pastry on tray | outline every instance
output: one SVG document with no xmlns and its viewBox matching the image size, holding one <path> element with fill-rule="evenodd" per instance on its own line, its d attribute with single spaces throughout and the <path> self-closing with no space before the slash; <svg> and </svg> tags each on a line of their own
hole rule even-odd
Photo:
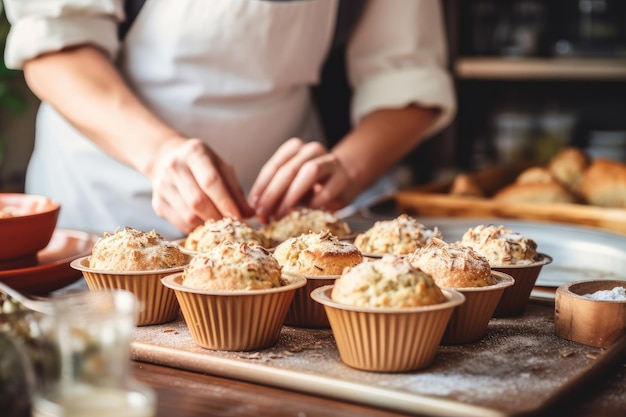
<svg viewBox="0 0 626 417">
<path fill-rule="evenodd" d="M 376 221 L 374 225 L 367 230 L 357 235 L 354 241 L 354 245 L 364 254 L 372 254 L 381 255 L 385 254 L 402 255 L 406 255 L 413 252 L 418 248 L 428 243 L 433 237 L 442 238 L 442 235 L 438 228 L 430 229 L 412 217 L 406 214 L 402 214 L 393 219 Z"/>
<path fill-rule="evenodd" d="M 147 232 L 130 227 L 126 227 L 113 233 L 106 233 L 94 244 L 89 260 L 89 268 L 110 271 L 145 271 L 167 269 L 186 265 L 189 261 L 188 256 L 182 252 L 178 246 L 166 240 L 154 230 Z"/>
<path fill-rule="evenodd" d="M 183 242 L 183 247 L 188 250 L 199 252 L 205 252 L 223 241 L 228 240 L 238 243 L 256 244 L 268 248 L 270 244 L 269 240 L 262 231 L 256 229 L 246 223 L 239 220 L 228 217 L 218 219 L 209 219 L 194 229 Z"/>
<path fill-rule="evenodd" d="M 323 230 L 327 230 L 334 235 L 340 238 L 345 238 L 351 234 L 351 230 L 348 223 L 338 218 L 334 212 L 320 209 L 296 208 L 280 219 L 273 220 L 262 230 L 275 246 L 291 237 L 295 237 L 311 231 L 317 233 Z"/>
<path fill-rule="evenodd" d="M 183 272 L 181 285 L 198 290 L 253 290 L 275 288 L 283 285 L 281 267 L 277 260 L 265 249 L 258 245 L 249 245 L 245 243 L 237 243 L 229 241 L 223 241 L 209 250 L 195 255 Z"/>
<path fill-rule="evenodd" d="M 471 247 L 453 243 L 448 243 L 434 237 L 429 244 L 418 249 L 407 257 L 408 262 L 415 267 L 431 275 L 437 285 L 444 287 L 461 288 L 482 287 L 492 285 L 497 281 L 493 278 L 489 261 Z"/>
<path fill-rule="evenodd" d="M 287 239 L 275 248 L 273 255 L 279 262 L 285 272 L 299 273 L 305 275 L 340 275 L 346 267 L 353 266 L 362 262 L 363 258 L 359 249 L 351 243 L 339 239 L 328 230 L 317 233 L 311 232 Z"/>
<path fill-rule="evenodd" d="M 369 262 L 364 262 L 353 267 L 346 269 L 341 276 L 335 282 L 331 296 L 332 300 L 344 304 L 365 307 L 410 307 L 430 305 L 444 302 L 446 299 L 441 290 L 430 275 L 412 266 L 401 258 L 389 256 Z"/>
</svg>

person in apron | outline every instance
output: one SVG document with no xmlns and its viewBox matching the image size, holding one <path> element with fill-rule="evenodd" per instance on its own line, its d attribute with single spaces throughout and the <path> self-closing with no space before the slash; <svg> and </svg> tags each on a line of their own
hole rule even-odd
<svg viewBox="0 0 626 417">
<path fill-rule="evenodd" d="M 188 233 L 207 218 L 256 216 L 262 223 L 285 214 L 292 207 L 304 205 L 335 210 L 349 204 L 426 138 L 443 128 L 455 114 L 455 102 L 452 79 L 446 69 L 446 44 L 440 3 L 432 0 L 367 0 L 345 45 L 347 76 L 353 91 L 350 113 L 353 128 L 329 150 L 310 91 L 319 82 L 321 69 L 333 46 L 341 0 L 200 0 L 147 0 L 121 40 L 117 32 L 126 19 L 124 0 L 4 0 L 7 15 L 12 25 L 4 52 L 7 67 L 23 70 L 28 85 L 42 101 L 37 115 L 35 146 L 27 169 L 26 192 L 50 196 L 62 204 L 58 226 L 104 233 L 127 225 L 174 238 Z"/>
</svg>

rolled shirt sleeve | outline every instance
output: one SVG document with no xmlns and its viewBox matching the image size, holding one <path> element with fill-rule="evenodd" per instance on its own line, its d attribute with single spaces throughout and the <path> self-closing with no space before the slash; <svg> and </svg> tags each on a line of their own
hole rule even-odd
<svg viewBox="0 0 626 417">
<path fill-rule="evenodd" d="M 102 50 L 114 59 L 119 49 L 119 42 L 117 32 L 118 25 L 124 18 L 124 0 L 4 0 L 7 17 L 11 24 L 11 28 L 7 38 L 4 57 L 6 66 L 13 69 L 21 69 L 26 61 L 42 54 L 61 50 L 68 47 L 84 44 L 91 44 Z"/>
<path fill-rule="evenodd" d="M 456 111 L 456 100 L 452 78 L 447 68 L 447 45 L 440 1 L 430 0 L 370 0 L 358 25 L 349 43 L 347 55 L 348 75 L 354 90 L 351 114 L 352 120 L 355 124 L 364 116 L 376 110 L 387 108 L 400 108 L 411 104 L 440 109 L 441 115 L 425 136 L 430 136 L 442 129 L 452 120 Z"/>
</svg>

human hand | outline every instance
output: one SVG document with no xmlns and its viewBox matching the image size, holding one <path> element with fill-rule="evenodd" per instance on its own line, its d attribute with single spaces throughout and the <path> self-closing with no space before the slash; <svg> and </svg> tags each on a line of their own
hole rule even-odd
<svg viewBox="0 0 626 417">
<path fill-rule="evenodd" d="M 336 210 L 343 207 L 355 197 L 356 193 L 350 186 L 350 179 L 342 163 L 319 142 L 305 142 L 298 138 L 292 138 L 285 142 L 266 163 L 261 170 L 250 192 L 248 201 L 255 210 L 258 218 L 261 222 L 266 223 L 270 217 L 281 218 L 292 208 L 299 205 L 330 210 Z"/>
<path fill-rule="evenodd" d="M 243 219 L 253 215 L 254 211 L 247 203 L 232 166 L 224 161 L 199 139 L 174 140 L 159 150 L 153 171 L 150 176 L 153 188 L 152 205 L 156 213 L 169 221 L 182 232 L 187 234 L 207 219 L 212 218 L 217 219 L 227 216 Z"/>
</svg>

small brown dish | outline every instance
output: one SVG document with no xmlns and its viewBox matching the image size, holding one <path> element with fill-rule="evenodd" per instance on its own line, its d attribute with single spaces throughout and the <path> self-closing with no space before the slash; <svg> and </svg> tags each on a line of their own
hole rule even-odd
<svg viewBox="0 0 626 417">
<path fill-rule="evenodd" d="M 71 267 L 82 272 L 90 290 L 122 289 L 133 293 L 141 304 L 141 309 L 137 322 L 137 326 L 160 324 L 172 321 L 179 316 L 180 310 L 174 291 L 161 284 L 161 278 L 183 270 L 184 266 L 166 269 L 143 271 L 115 271 L 101 270 L 89 268 L 89 257 L 85 256 L 74 260 L 70 263 Z"/>
<path fill-rule="evenodd" d="M 586 295 L 600 291 L 613 291 L 619 287 L 626 287 L 626 281 L 612 280 L 590 280 L 567 283 L 557 288 L 555 302 L 555 334 L 565 339 L 591 346 L 607 348 L 626 335 L 626 300 L 620 299 L 611 300 L 607 299 L 592 299 Z"/>
<path fill-rule="evenodd" d="M 162 281 L 163 285 L 174 291 L 180 305 L 183 317 L 196 344 L 201 347 L 214 350 L 237 351 L 247 351 L 265 348 L 276 344 L 296 290 L 306 285 L 306 279 L 299 275 L 283 273 L 283 277 L 288 283 L 280 287 L 260 290 L 220 290 L 210 291 L 193 289 L 182 285 L 182 272 L 163 277 Z"/>
<path fill-rule="evenodd" d="M 453 288 L 465 296 L 465 302 L 454 310 L 443 337 L 442 344 L 462 344 L 475 342 L 481 339 L 487 331 L 489 322 L 504 291 L 514 285 L 515 281 L 510 275 L 496 271 L 492 271 L 492 276 L 496 280 L 496 284 L 482 287 L 460 288 Z"/>
<path fill-rule="evenodd" d="M 442 303 L 416 307 L 392 308 L 359 307 L 338 303 L 331 299 L 332 285 L 316 288 L 310 295 L 315 301 L 324 305 L 341 360 L 347 365 L 356 369 L 378 372 L 403 372 L 421 369 L 430 365 L 433 361 L 445 330 L 454 309 L 465 301 L 465 297 L 459 292 L 451 289 L 441 289 L 447 300 Z"/>
<path fill-rule="evenodd" d="M 541 258 L 540 260 L 531 264 L 499 266 L 492 266 L 492 270 L 505 273 L 513 277 L 515 281 L 514 285 L 504 290 L 504 291 L 494 313 L 494 317 L 518 316 L 524 313 L 527 304 L 534 286 L 541 271 L 544 266 L 550 264 L 553 260 L 551 256 L 544 254 L 540 254 Z"/>
<path fill-rule="evenodd" d="M 55 230 L 60 210 L 60 205 L 50 198 L 37 195 L 17 193 L 0 193 L 0 270 L 5 270 L 29 267 L 38 264 L 37 253 L 48 245 Z"/>
</svg>

